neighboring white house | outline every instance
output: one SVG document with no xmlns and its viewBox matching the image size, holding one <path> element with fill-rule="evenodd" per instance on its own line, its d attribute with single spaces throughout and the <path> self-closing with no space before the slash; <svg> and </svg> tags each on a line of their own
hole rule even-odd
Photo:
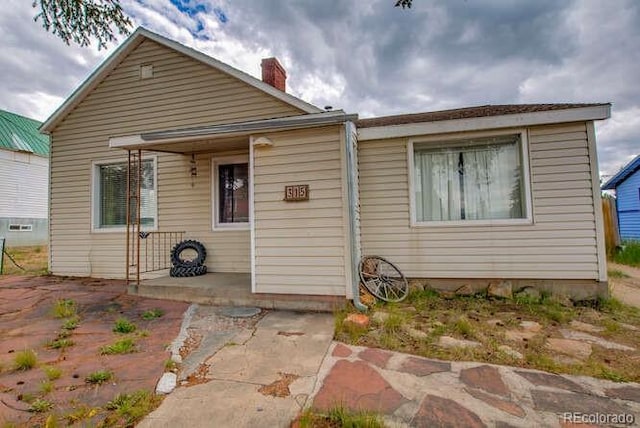
<svg viewBox="0 0 640 428">
<path fill-rule="evenodd" d="M 43 245 L 48 243 L 48 200 L 49 138 L 39 132 L 40 122 L 0 109 L 0 236 L 5 238 L 7 246 Z"/>
</svg>

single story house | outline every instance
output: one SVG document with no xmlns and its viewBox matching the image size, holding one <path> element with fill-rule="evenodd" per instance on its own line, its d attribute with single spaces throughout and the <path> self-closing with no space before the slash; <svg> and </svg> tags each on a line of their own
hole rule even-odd
<svg viewBox="0 0 640 428">
<path fill-rule="evenodd" d="M 4 237 L 6 246 L 19 246 L 46 245 L 48 241 L 48 206 L 49 138 L 38 131 L 41 122 L 4 110 L 0 110 L 0 237 Z"/>
<path fill-rule="evenodd" d="M 512 281 L 515 286 L 534 285 L 583 296 L 606 292 L 606 269 L 594 123 L 610 116 L 610 104 L 548 104 L 487 106 L 358 120 L 357 115 L 318 108 L 285 92 L 286 72 L 275 59 L 262 60 L 263 81 L 208 56 L 145 29 L 138 29 L 69 97 L 41 128 L 52 140 L 51 187 L 50 268 L 53 274 L 115 278 L 148 278 L 146 263 L 155 263 L 161 239 L 195 239 L 206 245 L 208 271 L 247 274 L 252 293 L 321 296 L 358 299 L 358 261 L 362 255 L 380 255 L 395 263 L 407 277 L 449 287 L 498 279 Z"/>
<path fill-rule="evenodd" d="M 602 190 L 614 190 L 616 195 L 616 209 L 618 221 L 618 228 L 621 240 L 635 240 L 640 241 L 640 155 L 638 155 L 602 186 Z"/>
</svg>

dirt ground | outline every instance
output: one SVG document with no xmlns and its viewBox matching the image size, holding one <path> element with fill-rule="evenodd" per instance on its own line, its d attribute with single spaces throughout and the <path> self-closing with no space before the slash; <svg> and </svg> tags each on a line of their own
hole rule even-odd
<svg viewBox="0 0 640 428">
<path fill-rule="evenodd" d="M 614 272 L 619 274 L 614 276 L 609 275 L 609 281 L 611 292 L 614 297 L 627 304 L 640 308 L 640 268 L 636 268 L 629 266 L 608 262 L 609 272 Z"/>
<path fill-rule="evenodd" d="M 0 396 L 0 426 L 36 426 L 55 423 L 59 426 L 78 424 L 82 426 L 123 426 L 135 418 L 136 406 L 157 406 L 157 400 L 152 393 L 158 380 L 170 366 L 166 363 L 170 356 L 166 346 L 177 336 L 187 304 L 128 296 L 123 281 L 81 278 L 1 276 L 0 281 Z M 105 349 L 119 342 L 129 342 L 130 349 L 120 349 L 131 353 L 107 355 Z M 125 319 L 135 327 L 135 331 L 120 333 L 113 331 L 117 319 Z M 24 354 L 32 350 L 35 354 L 32 368 L 25 367 Z M 122 394 L 135 394 L 136 400 Z"/>
</svg>

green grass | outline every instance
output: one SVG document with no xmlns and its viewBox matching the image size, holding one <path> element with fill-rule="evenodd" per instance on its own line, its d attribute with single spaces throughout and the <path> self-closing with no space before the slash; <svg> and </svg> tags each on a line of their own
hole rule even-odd
<svg viewBox="0 0 640 428">
<path fill-rule="evenodd" d="M 44 371 L 45 375 L 49 381 L 53 381 L 58 379 L 60 378 L 62 374 L 62 370 L 60 368 L 52 366 L 45 366 L 41 369 Z"/>
<path fill-rule="evenodd" d="M 133 426 L 145 416 L 160 405 L 162 398 L 144 390 L 140 390 L 130 394 L 119 394 L 104 407 L 111 412 L 104 420 L 100 426 L 107 427 Z"/>
<path fill-rule="evenodd" d="M 616 252 L 613 257 L 613 261 L 617 263 L 636 267 L 640 267 L 640 241 L 627 241 L 622 244 L 622 249 Z"/>
<path fill-rule="evenodd" d="M 129 338 L 125 338 L 117 341 L 110 345 L 107 345 L 100 348 L 101 354 L 105 355 L 124 354 L 131 353 L 135 352 L 135 343 L 133 339 Z"/>
<path fill-rule="evenodd" d="M 75 343 L 71 340 L 67 338 L 59 338 L 52 341 L 51 341 L 47 344 L 49 348 L 54 349 L 59 349 L 63 350 L 74 345 Z"/>
<path fill-rule="evenodd" d="M 37 357 L 36 352 L 30 349 L 28 350 L 20 351 L 15 355 L 14 360 L 14 366 L 16 370 L 24 371 L 29 370 L 36 366 L 37 362 Z"/>
<path fill-rule="evenodd" d="M 619 279 L 624 278 L 629 278 L 629 275 L 628 275 L 621 271 L 616 269 L 610 269 L 607 271 L 609 279 L 610 278 L 615 278 Z"/>
<path fill-rule="evenodd" d="M 52 409 L 54 405 L 50 402 L 44 399 L 39 398 L 34 400 L 31 404 L 30 408 L 28 409 L 30 412 L 39 413 L 43 413 L 48 411 Z"/>
<path fill-rule="evenodd" d="M 136 329 L 136 325 L 130 322 L 128 319 L 124 318 L 118 318 L 115 322 L 114 329 L 113 327 L 113 332 L 124 334 L 131 333 L 135 331 Z"/>
<path fill-rule="evenodd" d="M 164 315 L 164 311 L 162 309 L 154 308 L 155 309 L 148 310 L 144 312 L 141 316 L 142 319 L 147 320 L 151 320 L 162 317 Z"/>
<path fill-rule="evenodd" d="M 164 365 L 165 371 L 174 371 L 176 368 L 177 370 L 178 365 L 176 362 L 171 359 L 167 359 Z"/>
<path fill-rule="evenodd" d="M 335 407 L 326 412 L 321 412 L 314 410 L 307 410 L 299 417 L 299 424 L 301 428 L 306 428 L 325 427 L 330 428 L 334 427 L 353 428 L 383 428 L 384 424 L 380 416 L 374 413 L 368 412 L 357 412 L 346 409 L 343 407 Z"/>
<path fill-rule="evenodd" d="M 86 383 L 97 384 L 101 384 L 113 378 L 113 373 L 107 370 L 100 370 L 89 374 L 85 379 Z"/>
<path fill-rule="evenodd" d="M 43 394 L 47 394 L 51 392 L 53 389 L 53 384 L 51 381 L 47 380 L 43 380 L 40 384 L 40 389 Z"/>
<path fill-rule="evenodd" d="M 14 265 L 6 256 L 4 260 L 3 274 L 8 275 L 44 275 L 48 274 L 48 251 L 46 246 L 28 246 L 26 247 L 15 247 L 5 248 L 5 250 L 16 262 L 23 270 Z"/>
<path fill-rule="evenodd" d="M 369 330 L 368 328 L 350 322 L 346 322 L 345 319 L 350 312 L 346 309 L 334 312 L 334 326 L 335 336 L 338 337 L 342 335 L 346 335 L 349 339 L 351 344 L 357 344 L 360 338 L 367 334 Z"/>
<path fill-rule="evenodd" d="M 79 324 L 79 320 L 80 321 L 78 316 L 73 316 L 63 322 L 62 327 L 65 330 L 73 330 L 77 328 Z"/>
<path fill-rule="evenodd" d="M 76 302 L 71 299 L 60 299 L 55 302 L 52 312 L 56 318 L 69 318 L 77 316 L 77 307 Z"/>
<path fill-rule="evenodd" d="M 475 329 L 466 317 L 462 316 L 456 320 L 453 326 L 453 331 L 458 334 L 467 339 L 473 339 L 476 337 L 476 333 Z"/>
</svg>

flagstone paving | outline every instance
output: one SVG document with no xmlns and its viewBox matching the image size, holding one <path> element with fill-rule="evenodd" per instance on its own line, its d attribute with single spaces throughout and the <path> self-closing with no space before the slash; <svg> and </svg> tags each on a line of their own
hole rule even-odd
<svg viewBox="0 0 640 428">
<path fill-rule="evenodd" d="M 552 374 L 533 370 L 471 362 L 444 362 L 388 351 L 347 345 L 334 341 L 320 369 L 319 381 L 310 404 L 316 409 L 325 410 L 340 406 L 355 410 L 365 410 L 382 414 L 388 426 L 431 427 L 494 427 L 569 426 L 580 417 L 626 417 L 625 421 L 640 421 L 640 384 L 630 383 L 621 384 L 594 378 Z M 581 426 L 608 426 L 595 424 Z"/>
</svg>

